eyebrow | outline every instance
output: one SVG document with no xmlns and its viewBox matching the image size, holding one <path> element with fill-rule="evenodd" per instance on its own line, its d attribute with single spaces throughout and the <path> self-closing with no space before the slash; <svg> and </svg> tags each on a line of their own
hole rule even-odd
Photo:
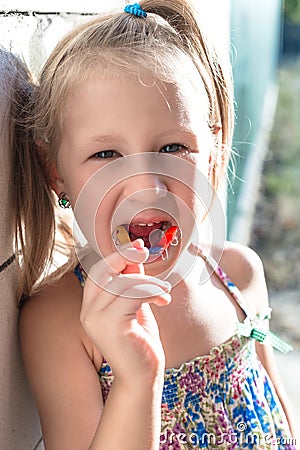
<svg viewBox="0 0 300 450">
<path fill-rule="evenodd" d="M 93 137 L 92 137 L 90 141 L 93 142 L 95 142 L 107 144 L 113 142 L 121 143 L 125 143 L 125 139 L 123 139 L 117 136 L 109 135 L 98 135 Z"/>
<path fill-rule="evenodd" d="M 178 127 L 167 130 L 157 136 L 164 138 L 162 137 L 166 137 L 171 136 L 182 134 L 187 134 L 193 137 L 196 137 L 195 133 L 190 129 L 186 127 L 182 126 L 179 125 Z"/>
<path fill-rule="evenodd" d="M 97 135 L 90 138 L 89 143 L 93 143 L 95 142 L 97 143 L 109 145 L 113 143 L 113 144 L 122 145 L 126 144 L 126 140 L 119 136 L 115 135 L 107 134 L 109 135 Z M 196 135 L 188 128 L 179 125 L 178 127 L 167 130 L 162 132 L 157 135 L 160 138 L 165 138 L 171 136 L 181 135 L 184 134 L 188 135 L 193 138 L 196 138 Z"/>
</svg>

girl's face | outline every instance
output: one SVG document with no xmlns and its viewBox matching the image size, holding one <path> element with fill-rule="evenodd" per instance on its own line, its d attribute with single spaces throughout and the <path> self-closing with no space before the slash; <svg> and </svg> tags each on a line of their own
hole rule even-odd
<svg viewBox="0 0 300 450">
<path fill-rule="evenodd" d="M 181 87 L 155 80 L 149 76 L 142 77 L 110 75 L 80 84 L 67 101 L 63 117 L 63 138 L 59 153 L 54 189 L 57 193 L 66 192 L 70 198 L 79 225 L 89 240 L 94 240 L 103 256 L 115 251 L 114 232 L 119 226 L 125 225 L 135 232 L 135 237 L 143 236 L 155 228 L 179 226 L 182 231 L 182 242 L 187 241 L 200 205 L 193 190 L 199 173 L 208 176 L 212 138 L 207 122 L 208 101 L 206 95 L 195 90 L 190 81 L 182 80 Z M 167 261 L 159 257 L 145 265 L 147 273 L 156 274 L 172 265 L 178 255 L 179 247 L 171 247 Z"/>
</svg>

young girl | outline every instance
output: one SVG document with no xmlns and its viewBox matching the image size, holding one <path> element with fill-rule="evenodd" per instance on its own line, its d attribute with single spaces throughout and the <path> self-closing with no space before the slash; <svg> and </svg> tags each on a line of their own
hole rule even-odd
<svg viewBox="0 0 300 450">
<path fill-rule="evenodd" d="M 259 258 L 248 248 L 222 241 L 224 222 L 218 192 L 226 172 L 232 137 L 232 93 L 230 78 L 198 25 L 190 5 L 184 0 L 144 0 L 140 4 L 128 5 L 123 12 L 97 18 L 80 26 L 59 43 L 44 66 L 37 85 L 31 92 L 32 128 L 25 138 L 18 134 L 15 142 L 17 187 L 14 201 L 18 241 L 21 245 L 22 259 L 20 278 L 23 305 L 20 317 L 20 340 L 27 373 L 39 410 L 46 450 L 126 449 L 130 450 L 208 448 L 231 449 L 294 449 L 286 399 L 274 366 L 271 343 L 284 345 L 267 330 L 269 311 L 263 270 Z M 89 250 L 53 274 L 43 283 L 39 282 L 51 260 L 55 234 L 54 204 L 57 200 L 62 208 L 72 207 L 77 222 L 88 242 Z M 210 222 L 210 234 L 203 243 L 204 230 Z"/>
</svg>

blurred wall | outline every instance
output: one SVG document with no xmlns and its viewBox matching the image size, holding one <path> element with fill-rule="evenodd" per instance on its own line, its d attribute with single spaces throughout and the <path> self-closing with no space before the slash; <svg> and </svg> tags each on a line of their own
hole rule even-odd
<svg viewBox="0 0 300 450">
<path fill-rule="evenodd" d="M 236 111 L 236 124 L 233 149 L 241 156 L 235 158 L 236 173 L 238 177 L 233 183 L 233 189 L 229 189 L 228 212 L 229 237 L 233 240 L 248 244 L 252 219 L 263 161 L 267 150 L 268 140 L 276 105 L 277 95 L 277 70 L 281 44 L 282 0 L 252 0 L 231 0 L 231 31 L 233 72 L 235 87 Z"/>
</svg>

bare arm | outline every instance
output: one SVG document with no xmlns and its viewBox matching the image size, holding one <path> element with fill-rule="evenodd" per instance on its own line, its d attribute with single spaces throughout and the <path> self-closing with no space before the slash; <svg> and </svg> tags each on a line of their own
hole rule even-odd
<svg viewBox="0 0 300 450">
<path fill-rule="evenodd" d="M 111 449 L 138 450 L 159 450 L 161 415 L 161 400 L 164 377 L 165 359 L 157 325 L 149 304 L 153 303 L 159 306 L 169 304 L 170 296 L 166 293 L 169 288 L 161 280 L 145 276 L 141 264 L 124 264 L 124 259 L 118 253 L 114 253 L 91 268 L 90 277 L 86 281 L 80 318 L 86 331 L 99 351 L 104 355 L 109 355 L 109 363 L 114 373 L 114 381 L 90 450 Z M 142 261 L 148 256 L 148 250 L 143 248 L 138 250 L 132 247 L 122 252 L 127 253 Z M 115 277 L 115 272 L 123 274 Z M 98 329 L 102 330 L 101 336 Z"/>
<path fill-rule="evenodd" d="M 257 343 L 256 346 L 256 350 L 259 358 L 267 372 L 273 384 L 277 394 L 286 416 L 291 432 L 293 437 L 298 437 L 297 432 L 299 436 L 299 430 L 297 430 L 297 426 L 293 416 L 292 408 L 288 397 L 278 372 L 277 365 L 275 359 L 273 348 L 269 345 L 265 345 Z"/>
<path fill-rule="evenodd" d="M 88 296 L 89 312 L 81 305 L 82 291 L 73 274 L 69 274 L 60 287 L 47 287 L 46 292 L 29 301 L 22 311 L 20 319 L 20 337 L 23 356 L 27 373 L 39 410 L 46 450 L 112 450 L 121 448 L 125 450 L 158 450 L 159 446 L 162 389 L 164 361 L 159 357 L 155 361 L 155 345 L 161 345 L 157 331 L 149 319 L 150 308 L 147 302 L 140 307 L 133 301 L 122 298 L 110 299 L 104 312 L 97 318 L 98 308 L 107 298 Z M 102 322 L 105 329 L 107 349 L 111 350 L 115 380 L 105 406 L 103 404 L 97 371 L 93 361 L 93 350 L 95 346 L 84 330 L 81 321 L 85 323 L 86 328 L 92 336 L 102 344 Z M 163 297 L 155 297 L 158 303 L 167 304 Z M 131 307 L 135 305 L 133 310 L 126 311 L 127 306 Z M 122 347 L 123 339 L 126 345 Z"/>
<path fill-rule="evenodd" d="M 20 318 L 20 338 L 26 370 L 37 404 L 41 421 L 44 442 L 46 450 L 71 450 L 129 449 L 154 449 L 152 435 L 158 436 L 160 431 L 160 419 L 161 385 L 158 379 L 152 386 L 122 385 L 114 383 L 103 412 L 102 396 L 97 371 L 91 359 L 91 355 L 80 325 L 78 305 L 77 306 L 77 317 L 72 304 L 66 305 L 65 299 L 41 297 L 33 299 L 25 306 Z M 60 300 L 65 302 L 63 308 L 59 308 Z M 58 308 L 53 311 L 53 301 Z M 71 324 L 71 315 L 74 316 Z"/>
<path fill-rule="evenodd" d="M 92 444 L 89 450 L 107 449 L 105 450 L 116 449 L 128 450 L 139 449 L 159 449 L 160 424 L 161 416 L 161 391 L 162 383 L 158 381 L 146 389 L 145 386 L 133 387 L 129 389 L 115 381 L 112 387 L 103 412 L 100 423 Z"/>
<path fill-rule="evenodd" d="M 27 374 L 38 408 L 46 450 L 87 450 L 96 431 L 103 408 L 101 392 L 97 372 L 91 359 L 81 327 L 79 320 L 81 289 L 71 291 L 70 296 L 65 294 L 70 286 L 70 279 L 60 288 L 47 288 L 46 292 L 30 300 L 24 307 L 20 315 L 19 331 L 22 354 Z"/>
<path fill-rule="evenodd" d="M 290 402 L 280 377 L 275 359 L 274 351 L 271 345 L 267 344 L 261 344 L 257 342 L 256 347 L 257 354 L 261 362 L 268 374 L 272 382 L 286 416 L 292 435 L 295 436 L 296 432 L 296 425 L 294 420 Z M 255 312 L 264 314 L 269 309 L 269 301 L 263 265 L 259 257 L 255 253 L 251 252 L 251 256 L 249 262 L 253 266 L 253 271 L 251 291 L 251 295 L 256 301 L 255 308 L 256 308 Z M 265 320 L 265 329 L 269 330 L 269 320 Z"/>
</svg>

